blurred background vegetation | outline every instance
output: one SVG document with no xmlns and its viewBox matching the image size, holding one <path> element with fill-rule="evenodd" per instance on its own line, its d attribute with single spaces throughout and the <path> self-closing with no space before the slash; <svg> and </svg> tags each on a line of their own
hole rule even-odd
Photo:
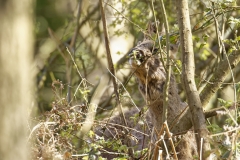
<svg viewBox="0 0 240 160">
<path fill-rule="evenodd" d="M 60 53 L 65 52 L 57 47 L 70 45 L 72 37 L 74 36 L 77 23 L 78 1 L 72 1 L 58 0 L 54 1 L 42 0 L 36 0 L 36 24 L 35 28 L 36 38 L 36 54 L 35 54 L 38 70 L 39 68 L 37 81 L 38 91 L 38 108 L 41 113 L 51 109 L 51 103 L 54 99 L 51 87 L 52 82 L 58 79 L 64 84 L 65 88 L 64 93 L 66 99 L 71 99 L 82 79 L 78 74 L 76 69 L 72 62 L 71 57 L 66 53 Z M 142 39 L 143 35 L 141 31 L 144 31 L 148 22 L 153 20 L 150 1 L 110 1 L 105 4 L 106 12 L 106 17 L 108 21 L 111 50 L 114 64 L 116 64 L 118 77 L 121 81 L 129 78 L 130 68 L 127 63 L 126 55 L 129 49 Z M 107 65 L 102 28 L 101 18 L 98 1 L 81 1 L 81 8 L 79 22 L 79 31 L 74 49 L 74 59 L 83 78 L 86 78 L 90 83 L 85 86 L 81 85 L 80 89 L 76 94 L 77 103 L 85 103 L 82 95 L 86 91 L 91 91 L 98 82 L 98 80 L 103 73 L 107 72 Z M 175 13 L 170 12 L 174 5 L 172 1 L 166 6 L 169 11 L 169 23 L 175 28 L 177 23 Z M 136 100 L 143 104 L 134 82 L 127 85 L 132 96 L 136 95 Z M 162 18 L 160 14 L 157 14 L 157 18 L 160 22 Z M 111 101 L 103 107 L 108 107 L 112 106 Z M 161 6 L 155 5 L 155 11 L 159 10 Z M 108 94 L 106 97 L 112 96 Z"/>
<path fill-rule="evenodd" d="M 109 74 L 105 48 L 103 30 L 98 0 L 36 0 L 35 11 L 35 59 L 37 79 L 36 84 L 37 102 L 36 107 L 38 120 L 43 121 L 48 117 L 48 121 L 54 120 L 54 117 L 43 116 L 47 113 L 54 113 L 54 106 L 60 111 L 61 106 L 71 107 L 76 106 L 80 107 L 82 112 L 86 112 L 89 103 L 102 75 Z M 130 67 L 128 63 L 127 54 L 130 49 L 136 45 L 138 41 L 142 40 L 144 31 L 148 23 L 154 21 L 153 12 L 151 5 L 152 1 L 146 0 L 105 0 L 105 12 L 107 20 L 112 58 L 114 63 L 120 88 L 122 83 L 132 97 L 129 97 L 125 92 L 121 92 L 121 100 L 124 108 L 129 108 L 133 106 L 131 99 L 140 107 L 144 106 L 145 102 L 138 91 L 136 81 L 131 75 Z M 219 50 L 214 22 L 210 14 L 211 8 L 210 1 L 205 2 L 190 0 L 189 4 L 193 34 L 196 69 L 196 81 L 200 92 L 206 83 L 215 83 L 208 81 L 216 69 L 216 62 L 219 62 Z M 225 0 L 215 3 L 216 13 L 220 27 L 224 33 L 223 38 L 226 44 L 227 53 L 239 52 L 240 2 L 232 0 Z M 232 106 L 234 92 L 230 73 L 221 88 L 211 100 L 207 109 L 227 105 Z M 106 85 L 107 88 L 100 100 L 97 114 L 97 118 L 104 117 L 112 111 L 116 105 L 111 80 Z M 174 1 L 170 1 L 164 0 L 171 33 L 177 33 L 178 29 L 177 20 L 176 9 Z M 237 99 L 240 99 L 239 92 L 240 67 L 238 64 L 234 70 L 234 75 L 237 88 Z M 213 128 L 217 130 L 223 126 L 228 116 L 224 117 L 219 117 L 209 119 L 221 127 Z M 180 79 L 180 72 L 174 67 L 174 73 L 179 84 L 179 92 L 183 100 L 185 100 L 185 96 L 182 90 Z M 159 3 L 154 1 L 154 10 L 158 21 L 163 22 Z M 180 52 L 175 61 L 181 72 Z M 177 36 L 173 39 L 177 42 Z M 64 152 L 66 157 L 68 152 Z"/>
</svg>

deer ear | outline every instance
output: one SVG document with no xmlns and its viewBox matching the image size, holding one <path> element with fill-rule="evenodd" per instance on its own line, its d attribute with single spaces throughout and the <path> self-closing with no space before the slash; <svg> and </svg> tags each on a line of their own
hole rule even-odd
<svg viewBox="0 0 240 160">
<path fill-rule="evenodd" d="M 152 28 L 152 23 L 149 21 L 147 25 L 147 29 L 146 30 L 148 34 L 151 34 Z"/>
<path fill-rule="evenodd" d="M 149 36 L 152 36 L 156 34 L 157 33 L 157 29 L 156 25 L 159 25 L 160 22 L 158 21 L 154 22 L 148 22 L 148 23 L 146 31 L 146 35 L 145 33 L 144 38 L 145 40 L 149 39 Z"/>
<path fill-rule="evenodd" d="M 160 36 L 162 36 L 166 34 L 166 29 L 165 31 L 164 22 L 162 25 L 162 28 Z"/>
<path fill-rule="evenodd" d="M 170 58 L 175 59 L 176 59 L 177 54 L 178 52 L 179 45 L 175 44 L 170 44 Z"/>
<path fill-rule="evenodd" d="M 151 25 L 151 33 L 155 33 L 156 35 L 157 31 L 157 26 L 158 26 L 160 22 L 158 21 L 154 22 L 152 22 Z"/>
<path fill-rule="evenodd" d="M 157 32 L 157 26 L 161 23 L 158 21 L 154 22 L 149 23 L 151 22 L 149 22 L 148 27 L 148 32 L 151 34 L 156 34 Z"/>
<path fill-rule="evenodd" d="M 146 29 L 146 32 L 144 34 L 144 40 L 150 39 L 149 38 L 150 33 L 151 35 L 151 22 L 148 22 Z"/>
</svg>

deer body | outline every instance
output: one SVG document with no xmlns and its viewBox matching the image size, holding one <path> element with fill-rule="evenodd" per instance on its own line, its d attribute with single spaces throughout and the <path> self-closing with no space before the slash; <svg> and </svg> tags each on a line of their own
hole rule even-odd
<svg viewBox="0 0 240 160">
<path fill-rule="evenodd" d="M 123 133 L 122 131 L 124 127 L 116 127 L 107 131 L 103 132 L 104 137 L 107 138 L 111 137 L 114 138 L 118 137 L 118 138 L 122 139 L 122 142 L 130 147 L 135 148 L 135 150 L 141 150 L 144 148 L 149 148 L 149 145 L 156 145 L 153 140 L 157 141 L 158 134 L 162 127 L 163 122 L 162 121 L 163 110 L 164 86 L 166 82 L 166 72 L 158 54 L 156 54 L 156 50 L 154 48 L 154 41 L 150 39 L 148 35 L 155 34 L 156 28 L 151 24 L 148 28 L 147 32 L 150 33 L 144 38 L 143 42 L 141 42 L 130 51 L 129 57 L 130 57 L 129 61 L 138 83 L 138 87 L 149 109 L 147 114 L 145 117 L 150 127 L 145 130 L 141 124 L 135 124 L 130 117 L 135 114 L 139 114 L 139 111 L 135 109 L 127 110 L 129 111 L 124 112 L 129 128 L 133 128 L 135 130 L 128 131 Z M 175 141 L 176 143 L 175 148 L 177 152 L 177 156 L 179 160 L 192 160 L 197 153 L 197 148 L 194 133 L 188 130 L 192 127 L 191 120 L 191 115 L 187 109 L 187 104 L 182 102 L 178 93 L 178 88 L 173 74 L 170 79 L 169 93 L 167 122 L 171 133 L 175 134 L 184 133 L 180 138 Z M 176 46 L 178 45 L 171 45 L 170 50 L 170 57 L 175 57 L 177 51 Z M 117 124 L 121 123 L 119 115 L 111 118 L 110 122 Z M 137 141 L 129 140 L 130 139 L 125 137 L 131 135 L 137 138 Z M 107 154 L 107 155 L 103 157 L 110 158 L 116 157 L 117 156 Z M 171 153 L 171 147 L 168 146 L 167 150 Z M 154 137 L 152 142 L 151 134 Z M 183 112 L 184 116 L 180 116 Z M 98 133 L 101 130 L 97 129 Z M 131 155 L 131 150 L 128 154 Z M 152 130 L 155 133 L 151 133 Z M 145 134 L 149 136 L 145 136 Z"/>
<path fill-rule="evenodd" d="M 166 80 L 166 72 L 161 61 L 160 62 L 160 57 L 156 54 L 152 54 L 153 49 L 152 46 L 154 45 L 146 44 L 146 42 L 143 42 L 134 47 L 130 55 L 130 59 L 129 61 L 138 82 L 139 90 L 144 98 L 149 108 L 150 113 L 152 118 L 153 125 L 158 133 L 160 132 L 163 122 L 162 123 L 163 107 L 163 98 L 164 92 L 163 94 L 164 87 Z M 178 125 L 175 121 L 178 116 L 187 108 L 187 104 L 182 102 L 179 95 L 178 96 L 178 91 L 174 76 L 172 75 L 171 77 L 169 89 L 168 113 L 167 118 L 168 125 L 172 126 L 172 122 L 176 123 L 174 127 L 170 131 L 175 134 L 182 132 L 184 127 L 180 124 Z M 181 138 L 181 142 L 176 148 L 179 153 L 179 159 L 193 159 L 193 155 L 197 155 L 195 139 L 192 132 L 189 132 Z M 133 57 L 132 54 L 136 54 Z"/>
</svg>

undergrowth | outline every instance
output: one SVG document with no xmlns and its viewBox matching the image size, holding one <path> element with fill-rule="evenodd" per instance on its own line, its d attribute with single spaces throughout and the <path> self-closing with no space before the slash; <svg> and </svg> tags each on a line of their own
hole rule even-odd
<svg viewBox="0 0 240 160">
<path fill-rule="evenodd" d="M 94 123 L 93 128 L 81 138 L 79 136 L 79 132 L 85 120 L 88 109 L 88 104 L 85 104 L 70 106 L 67 102 L 63 95 L 64 85 L 59 81 L 54 81 L 52 85 L 52 89 L 56 99 L 52 103 L 52 109 L 44 114 L 39 121 L 39 122 L 32 130 L 29 137 L 29 141 L 33 142 L 31 146 L 32 155 L 32 159 L 55 160 L 70 160 L 86 159 L 84 160 L 107 159 L 102 157 L 105 153 L 109 153 L 115 156 L 119 160 L 139 158 L 140 159 L 147 159 L 149 148 L 145 148 L 139 151 L 135 151 L 133 155 L 128 152 L 134 147 L 132 146 L 128 146 L 122 143 L 125 132 L 119 133 L 113 138 L 106 139 L 103 134 L 95 132 L 96 128 L 101 128 L 101 130 L 107 129 L 113 131 L 117 130 L 116 124 L 108 122 L 106 117 L 105 120 L 95 120 Z M 240 152 L 239 133 L 239 127 L 234 127 L 234 121 L 230 118 L 225 118 L 225 124 L 221 126 L 209 123 L 208 128 L 211 134 L 211 138 L 210 142 L 212 146 L 216 159 L 225 159 L 231 155 L 236 154 Z M 135 121 L 140 120 L 137 115 L 130 117 Z M 225 104 L 228 108 L 230 104 L 224 101 L 224 100 L 220 100 L 222 104 Z M 220 111 L 223 113 L 219 116 L 222 116 L 229 114 L 227 111 Z"/>
</svg>

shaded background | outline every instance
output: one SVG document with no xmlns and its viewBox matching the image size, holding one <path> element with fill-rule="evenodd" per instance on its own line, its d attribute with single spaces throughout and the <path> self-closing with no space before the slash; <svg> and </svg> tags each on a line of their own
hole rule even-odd
<svg viewBox="0 0 240 160">
<path fill-rule="evenodd" d="M 71 57 L 66 52 L 65 46 L 70 45 L 73 34 L 74 35 L 77 24 L 78 1 L 52 0 L 53 1 L 43 0 L 36 0 L 36 7 L 35 30 L 36 37 L 35 50 L 35 58 L 38 70 L 37 78 L 38 110 L 41 112 L 51 109 L 51 103 L 54 98 L 51 86 L 52 82 L 58 79 L 64 84 L 64 89 L 63 95 L 67 100 L 74 98 L 75 103 L 87 103 L 81 94 L 88 92 L 87 97 L 89 98 L 91 92 L 102 74 L 107 72 L 107 65 L 102 28 L 101 17 L 98 2 L 93 0 L 85 1 L 81 1 L 81 5 L 79 23 L 79 33 L 78 33 L 75 47 L 74 58 L 82 77 L 87 79 L 90 83 L 86 86 L 80 85 L 80 88 L 75 97 L 71 96 L 76 92 L 77 87 L 82 80 L 79 76 L 71 61 Z M 119 1 L 106 1 L 105 7 L 106 9 L 106 16 L 108 21 L 111 50 L 113 61 L 117 68 L 117 76 L 123 84 L 129 78 L 130 68 L 125 57 L 129 49 L 135 45 L 142 39 L 144 30 L 148 22 L 154 20 L 151 8 L 151 2 L 147 1 Z M 214 65 L 218 52 L 218 47 L 215 32 L 214 23 L 198 31 L 193 33 L 196 67 L 196 80 L 200 89 L 208 81 L 206 81 L 211 75 L 214 70 Z M 201 25 L 207 21 L 202 19 L 208 10 L 205 5 L 201 2 L 189 1 L 192 26 Z M 178 30 L 175 9 L 175 4 L 171 0 L 166 6 L 170 28 L 172 33 Z M 227 12 L 224 16 L 225 29 L 226 33 L 225 37 L 229 39 L 234 39 L 234 33 L 233 32 L 236 27 L 229 25 L 228 17 L 233 17 L 237 18 L 239 11 Z M 222 89 L 217 93 L 217 97 L 227 100 L 233 100 L 233 91 L 231 85 L 226 83 L 232 82 L 230 75 Z M 126 86 L 131 95 L 138 105 L 145 105 L 137 90 L 134 78 L 132 78 Z M 156 2 L 155 9 L 157 19 L 162 23 L 162 18 L 160 10 L 160 6 Z M 220 105 L 214 97 L 209 107 L 216 107 Z M 239 80 L 239 66 L 235 70 L 236 82 Z M 105 103 L 101 108 L 110 107 L 113 105 L 110 100 L 109 103 Z M 112 91 L 110 88 L 104 97 L 111 97 Z M 180 73 L 175 71 L 177 78 Z M 218 17 L 221 24 L 222 17 Z M 181 83 L 179 77 L 177 82 Z M 185 95 L 182 93 L 183 100 Z M 180 54 L 177 58 L 180 59 Z"/>
</svg>

